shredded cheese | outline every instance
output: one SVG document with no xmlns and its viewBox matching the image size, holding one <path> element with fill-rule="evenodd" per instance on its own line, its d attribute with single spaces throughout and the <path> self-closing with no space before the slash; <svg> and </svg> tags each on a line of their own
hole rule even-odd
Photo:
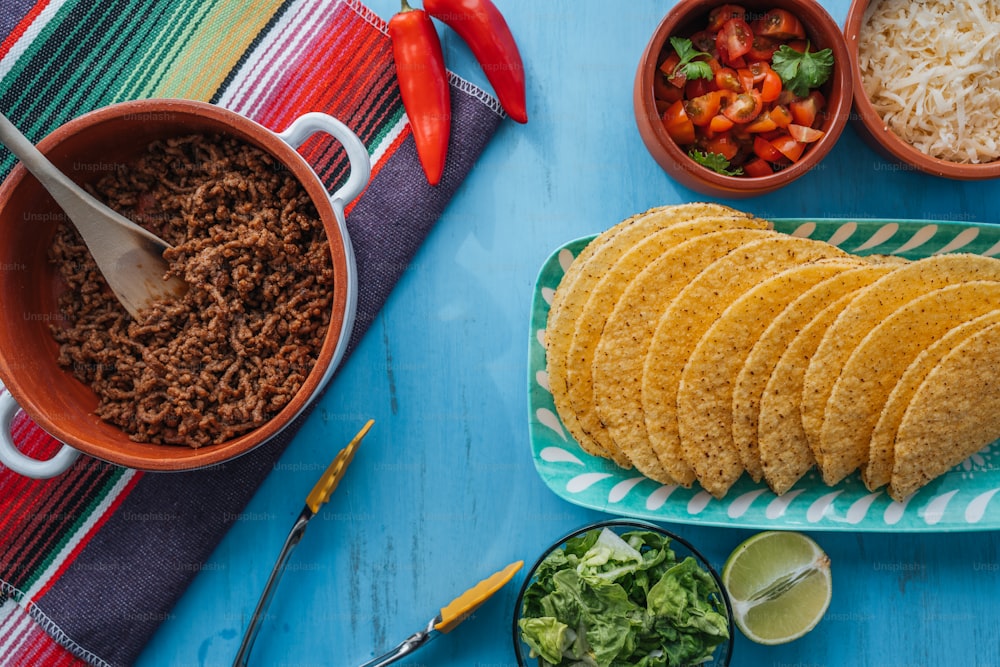
<svg viewBox="0 0 1000 667">
<path fill-rule="evenodd" d="M 904 140 L 928 155 L 958 163 L 986 163 L 1000 158 L 1000 3 L 993 0 L 877 0 L 868 6 L 859 36 L 859 62 L 865 92 L 887 127 Z"/>
</svg>

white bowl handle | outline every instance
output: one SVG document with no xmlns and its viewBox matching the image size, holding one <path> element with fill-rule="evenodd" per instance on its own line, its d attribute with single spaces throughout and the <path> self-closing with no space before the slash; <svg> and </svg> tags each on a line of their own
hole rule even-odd
<svg viewBox="0 0 1000 667">
<path fill-rule="evenodd" d="M 310 112 L 302 115 L 277 136 L 296 149 L 316 132 L 326 133 L 337 139 L 346 151 L 350 164 L 350 172 L 347 182 L 329 196 L 332 204 L 344 246 L 347 263 L 347 282 L 348 292 L 344 319 L 333 357 L 319 386 L 324 386 L 332 376 L 344 355 L 351 338 L 357 305 L 357 267 L 349 233 L 346 225 L 344 209 L 347 204 L 361 194 L 370 179 L 371 165 L 367 148 L 357 135 L 346 125 L 328 114 L 317 112 Z"/>
<path fill-rule="evenodd" d="M 0 462 L 9 469 L 24 476 L 37 479 L 46 479 L 57 476 L 68 470 L 80 455 L 79 451 L 64 443 L 57 453 L 47 460 L 34 459 L 22 453 L 15 445 L 12 432 L 12 422 L 20 407 L 8 391 L 4 391 L 0 396 Z"/>
</svg>

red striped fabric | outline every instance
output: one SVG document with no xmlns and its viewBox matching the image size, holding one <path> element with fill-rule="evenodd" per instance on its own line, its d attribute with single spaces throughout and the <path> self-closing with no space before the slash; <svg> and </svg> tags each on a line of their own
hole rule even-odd
<svg viewBox="0 0 1000 667">
<path fill-rule="evenodd" d="M 3 58 L 9 51 L 16 41 L 20 39 L 42 11 L 49 5 L 49 0 L 40 0 L 32 6 L 28 12 L 0 44 L 0 58 Z"/>
<path fill-rule="evenodd" d="M 89 663 L 76 656 L 50 636 L 36 620 L 25 609 L 11 601 L 6 601 L 0 608 L 0 664 L 4 667 L 80 667 Z"/>
</svg>

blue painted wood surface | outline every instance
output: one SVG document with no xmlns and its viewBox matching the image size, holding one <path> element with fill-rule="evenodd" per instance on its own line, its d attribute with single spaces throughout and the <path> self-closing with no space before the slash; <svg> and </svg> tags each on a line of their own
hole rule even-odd
<svg viewBox="0 0 1000 667">
<path fill-rule="evenodd" d="M 638 58 L 654 27 L 672 1 L 497 0 L 518 40 L 527 67 L 530 123 L 505 123 L 397 287 L 384 310 L 293 444 L 154 638 L 139 663 L 143 666 L 229 665 L 275 557 L 312 484 L 335 453 L 369 417 L 377 421 L 334 497 L 312 524 L 292 558 L 251 657 L 253 665 L 356 666 L 416 630 L 463 589 L 516 558 L 532 562 L 554 538 L 605 515 L 566 503 L 545 487 L 533 468 L 527 439 L 526 350 L 529 304 L 536 272 L 551 250 L 572 238 L 597 232 L 652 206 L 705 199 L 667 178 L 645 151 L 634 125 L 630 91 Z M 811 635 L 785 646 L 762 648 L 738 636 L 732 665 L 774 667 L 927 667 L 1000 664 L 1000 535 L 993 532 L 953 534 L 862 534 L 814 533 L 833 561 L 834 595 L 829 612 Z M 763 216 L 940 218 L 1000 223 L 1000 183 L 959 183 L 901 170 L 877 158 L 849 128 L 823 166 L 776 194 L 731 203 Z M 511 617 L 520 575 L 461 626 L 402 663 L 412 665 L 512 666 Z M 717 567 L 750 530 L 673 526 L 705 552 Z M 442 28 L 446 59 L 454 71 L 478 84 L 487 85 L 464 43 Z M 397 0 L 369 0 L 369 6 L 387 20 L 398 8 Z M 825 0 L 823 4 L 842 26 L 849 0 Z"/>
</svg>

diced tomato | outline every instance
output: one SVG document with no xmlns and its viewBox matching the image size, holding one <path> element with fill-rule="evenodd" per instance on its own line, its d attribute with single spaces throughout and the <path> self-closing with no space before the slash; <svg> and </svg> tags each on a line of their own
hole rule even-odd
<svg viewBox="0 0 1000 667">
<path fill-rule="evenodd" d="M 717 89 L 714 79 L 710 79 L 698 78 L 699 79 L 688 80 L 684 88 L 684 98 L 691 99 L 704 95 Z"/>
<path fill-rule="evenodd" d="M 678 100 L 669 107 L 662 117 L 662 121 L 665 129 L 670 137 L 679 144 L 685 145 L 694 143 L 695 139 L 695 132 L 694 125 L 688 117 L 685 111 L 684 100 Z"/>
<path fill-rule="evenodd" d="M 752 71 L 748 68 L 741 68 L 737 70 L 737 75 L 740 82 L 742 92 L 751 92 L 754 88 L 754 77 Z"/>
<path fill-rule="evenodd" d="M 729 131 L 733 128 L 734 124 L 732 120 L 721 114 L 718 114 L 711 119 L 708 128 L 712 134 L 717 134 Z"/>
<path fill-rule="evenodd" d="M 821 130 L 792 123 L 788 125 L 788 131 L 791 137 L 798 142 L 805 143 L 811 143 L 820 139 L 825 133 Z"/>
<path fill-rule="evenodd" d="M 784 160 L 783 154 L 768 140 L 760 136 L 754 137 L 753 146 L 754 153 L 760 158 L 769 162 L 780 162 Z"/>
<path fill-rule="evenodd" d="M 734 139 L 742 143 L 752 144 L 753 135 L 747 129 L 748 124 L 744 123 L 735 123 L 730 132 Z"/>
<path fill-rule="evenodd" d="M 752 45 L 753 33 L 746 21 L 741 18 L 731 18 L 723 24 L 716 37 L 716 46 L 721 54 L 725 51 L 724 65 L 727 58 L 731 65 L 735 59 L 741 58 L 749 52 Z"/>
<path fill-rule="evenodd" d="M 718 92 L 711 92 L 688 100 L 685 104 L 684 109 L 687 116 L 694 125 L 699 126 L 707 126 L 711 121 L 720 111 L 721 97 Z"/>
<path fill-rule="evenodd" d="M 703 30 L 695 33 L 689 37 L 693 47 L 699 51 L 707 53 L 714 53 L 716 45 L 716 31 Z"/>
<path fill-rule="evenodd" d="M 770 66 L 767 62 L 759 60 L 754 60 L 749 63 L 747 68 L 752 76 L 754 85 L 762 82 L 768 70 L 771 70 Z"/>
<path fill-rule="evenodd" d="M 779 151 L 783 155 L 793 162 L 796 162 L 801 156 L 806 146 L 806 144 L 797 141 L 789 135 L 784 135 L 771 140 L 771 145 Z"/>
<path fill-rule="evenodd" d="M 769 141 L 785 135 L 787 134 L 787 130 L 781 128 L 777 128 L 771 131 L 761 132 L 756 135 L 760 136 Z"/>
<path fill-rule="evenodd" d="M 748 123 L 757 117 L 761 112 L 763 104 L 758 91 L 752 90 L 751 92 L 738 94 L 723 110 L 724 115 L 735 123 Z"/>
<path fill-rule="evenodd" d="M 742 88 L 736 71 L 728 67 L 723 67 L 715 73 L 714 80 L 718 88 L 728 90 L 735 92 L 741 92 Z"/>
<path fill-rule="evenodd" d="M 746 11 L 742 6 L 733 4 L 724 4 L 710 11 L 708 18 L 708 30 L 712 32 L 716 32 L 720 30 L 725 23 L 730 19 L 735 18 L 745 19 L 746 15 Z"/>
<path fill-rule="evenodd" d="M 789 110 L 795 123 L 802 126 L 811 127 L 815 124 L 818 115 L 825 107 L 825 99 L 821 92 L 817 90 L 812 90 L 806 98 L 793 101 L 789 105 Z"/>
<path fill-rule="evenodd" d="M 777 8 L 769 11 L 760 19 L 754 23 L 754 32 L 762 36 L 781 40 L 806 39 L 806 34 L 803 25 L 793 13 L 784 9 Z"/>
<path fill-rule="evenodd" d="M 787 107 L 780 104 L 774 104 L 769 111 L 769 116 L 779 128 L 785 128 L 792 123 L 793 119 Z"/>
<path fill-rule="evenodd" d="M 728 62 L 729 66 L 736 69 L 745 68 L 746 66 L 746 61 L 745 57 L 739 57 L 737 58 L 730 58 Z"/>
<path fill-rule="evenodd" d="M 679 55 L 673 51 L 659 67 L 660 72 L 662 72 L 669 82 L 676 87 L 683 88 L 686 82 L 686 76 L 682 73 L 675 73 L 680 60 Z"/>
<path fill-rule="evenodd" d="M 783 88 L 783 84 L 779 75 L 772 69 L 768 66 L 768 70 L 764 75 L 760 87 L 761 99 L 766 103 L 776 101 L 780 96 Z"/>
<path fill-rule="evenodd" d="M 779 97 L 776 101 L 776 103 L 787 107 L 789 105 L 793 102 L 797 100 L 798 98 L 793 92 L 787 89 L 783 89 Z"/>
<path fill-rule="evenodd" d="M 668 103 L 672 103 L 682 98 L 684 94 L 684 88 L 679 88 L 674 86 L 669 83 L 665 75 L 661 72 L 657 72 L 653 81 L 653 90 L 654 98 L 658 101 L 663 101 Z"/>
<path fill-rule="evenodd" d="M 737 154 L 739 150 L 739 144 L 730 134 L 724 133 L 712 138 L 702 141 L 702 148 L 707 152 L 720 154 L 727 160 L 732 160 Z"/>
<path fill-rule="evenodd" d="M 778 127 L 775 121 L 769 116 L 769 111 L 765 110 L 755 119 L 747 125 L 747 130 L 752 133 L 770 132 L 774 130 Z"/>
<path fill-rule="evenodd" d="M 780 45 L 780 43 L 761 36 L 755 33 L 748 56 L 754 60 L 770 62 Z"/>
<path fill-rule="evenodd" d="M 800 53 L 804 53 L 808 46 L 808 42 L 803 39 L 798 40 L 793 40 L 787 43 L 790 48 Z"/>
<path fill-rule="evenodd" d="M 762 177 L 771 175 L 773 170 L 769 163 L 759 157 L 753 158 L 743 165 L 744 174 L 749 177 Z"/>
</svg>

